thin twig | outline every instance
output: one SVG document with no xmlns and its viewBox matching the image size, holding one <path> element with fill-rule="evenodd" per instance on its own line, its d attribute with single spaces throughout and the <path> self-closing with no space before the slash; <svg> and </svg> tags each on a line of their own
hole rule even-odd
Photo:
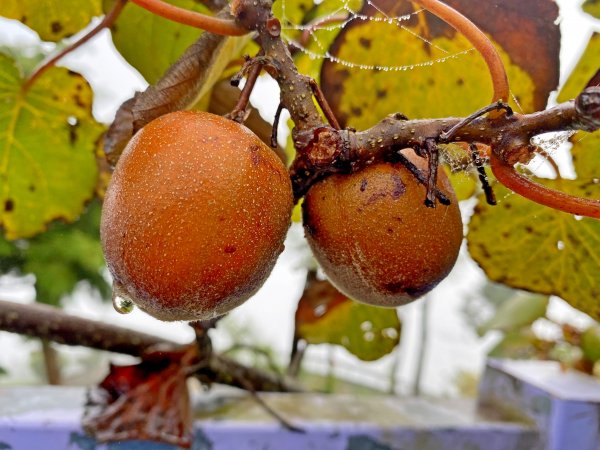
<svg viewBox="0 0 600 450">
<path fill-rule="evenodd" d="M 429 182 L 428 177 L 420 170 L 407 158 L 398 151 L 394 157 L 396 159 L 406 167 L 417 180 L 420 183 L 427 187 Z M 438 188 L 434 186 L 433 191 L 435 195 L 442 205 L 449 205 L 451 202 L 449 198 Z"/>
<path fill-rule="evenodd" d="M 559 166 L 552 156 L 547 151 L 542 148 L 538 146 L 534 152 L 540 155 L 541 155 L 552 168 L 554 171 L 555 175 L 557 179 L 561 179 L 562 178 Z"/>
<path fill-rule="evenodd" d="M 94 37 L 101 31 L 106 28 L 109 28 L 116 21 L 127 1 L 128 0 L 116 0 L 116 1 L 113 7 L 104 17 L 98 25 L 76 41 L 64 48 L 56 54 L 41 63 L 27 79 L 22 86 L 22 92 L 27 92 L 38 78 L 47 70 L 55 65 L 55 63 L 68 54 L 80 47 Z"/>
<path fill-rule="evenodd" d="M 471 143 L 470 145 L 471 157 L 476 167 L 481 185 L 485 195 L 487 203 L 491 205 L 496 205 L 497 203 L 494 191 L 490 185 L 487 175 L 476 144 Z"/>
<path fill-rule="evenodd" d="M 253 59 L 246 78 L 246 82 L 241 92 L 237 103 L 233 110 L 225 116 L 239 123 L 243 123 L 247 117 L 246 111 L 251 93 L 255 85 L 264 63 L 257 59 Z"/>
<path fill-rule="evenodd" d="M 335 116 L 324 95 L 321 89 L 314 79 L 311 78 L 309 82 L 311 88 L 316 100 L 324 114 L 326 119 L 333 128 L 337 130 L 341 130 L 341 127 Z"/>
<path fill-rule="evenodd" d="M 248 33 L 249 30 L 237 24 L 234 20 L 217 18 L 181 8 L 167 3 L 160 0 L 130 0 L 135 4 L 155 14 L 170 20 L 204 30 L 215 34 L 231 36 L 240 36 Z"/>
<path fill-rule="evenodd" d="M 271 143 L 271 147 L 273 148 L 277 148 L 278 146 L 278 128 L 281 114 L 284 108 L 284 104 L 280 102 L 278 106 L 275 114 L 272 128 Z"/>
<path fill-rule="evenodd" d="M 510 117 L 513 113 L 512 108 L 508 104 L 498 101 L 498 102 L 488 105 L 476 111 L 460 121 L 448 130 L 441 133 L 439 137 L 441 141 L 448 141 L 452 140 L 459 130 L 472 122 L 476 119 L 491 111 L 500 110 L 504 109 Z"/>
<path fill-rule="evenodd" d="M 305 433 L 307 432 L 303 429 L 294 425 L 286 419 L 269 405 L 265 401 L 254 389 L 250 384 L 246 384 L 245 389 L 249 391 L 253 398 L 259 405 L 263 407 L 265 411 L 269 414 L 276 420 L 285 428 L 289 431 L 300 433 Z"/>
<path fill-rule="evenodd" d="M 501 101 L 507 101 L 510 93 L 508 79 L 504 65 L 497 51 L 490 40 L 485 33 L 478 28 L 473 22 L 451 7 L 438 0 L 413 0 L 417 3 L 450 25 L 465 36 L 482 56 L 484 58 L 492 79 L 493 89 L 493 95 L 492 102 Z"/>
<path fill-rule="evenodd" d="M 562 192 L 551 189 L 536 182 L 520 174 L 510 165 L 501 160 L 499 156 L 492 152 L 491 157 L 491 165 L 492 171 L 496 177 L 502 184 L 518 194 L 524 196 L 530 200 L 548 207 L 575 215 L 585 216 L 600 219 L 600 200 L 595 200 L 573 196 Z"/>
<path fill-rule="evenodd" d="M 425 140 L 425 149 L 427 154 L 428 160 L 427 190 L 425 204 L 428 207 L 434 208 L 436 195 L 435 192 L 437 184 L 437 174 L 439 163 L 439 151 L 435 139 L 430 138 Z"/>
</svg>

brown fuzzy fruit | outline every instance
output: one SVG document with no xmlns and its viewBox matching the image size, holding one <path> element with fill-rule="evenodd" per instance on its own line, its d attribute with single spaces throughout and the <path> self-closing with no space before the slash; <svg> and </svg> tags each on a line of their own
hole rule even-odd
<svg viewBox="0 0 600 450">
<path fill-rule="evenodd" d="M 437 186 L 452 200 L 448 207 L 436 202 L 436 208 L 429 208 L 424 205 L 426 190 L 402 164 L 376 163 L 350 175 L 332 175 L 311 187 L 303 203 L 303 219 L 306 236 L 314 255 L 333 284 L 346 295 L 358 301 L 378 306 L 395 307 L 412 301 L 433 289 L 451 270 L 456 260 L 463 236 L 461 218 L 455 194 L 445 174 L 440 170 Z M 404 150 L 404 155 L 422 170 L 427 170 L 425 160 L 416 156 L 412 150 Z"/>
<path fill-rule="evenodd" d="M 161 117 L 148 124 L 131 140 L 117 164 L 105 197 L 101 225 L 101 236 L 105 257 L 114 279 L 117 293 L 131 300 L 142 309 L 160 320 L 194 320 L 211 318 L 223 314 L 244 302 L 258 290 L 267 278 L 283 248 L 283 242 L 289 225 L 293 199 L 290 180 L 285 167 L 272 150 L 244 126 L 222 117 L 202 112 L 175 112 Z"/>
</svg>

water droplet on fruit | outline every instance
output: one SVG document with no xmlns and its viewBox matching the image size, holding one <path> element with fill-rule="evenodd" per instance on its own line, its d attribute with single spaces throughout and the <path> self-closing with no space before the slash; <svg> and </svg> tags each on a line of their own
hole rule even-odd
<svg viewBox="0 0 600 450">
<path fill-rule="evenodd" d="M 115 311 L 121 314 L 128 314 L 132 312 L 134 308 L 134 304 L 131 300 L 120 297 L 116 291 L 113 291 L 112 299 L 112 303 Z"/>
</svg>

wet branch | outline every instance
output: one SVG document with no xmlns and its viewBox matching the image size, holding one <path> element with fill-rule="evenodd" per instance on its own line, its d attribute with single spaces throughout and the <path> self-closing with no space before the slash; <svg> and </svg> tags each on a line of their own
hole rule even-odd
<svg viewBox="0 0 600 450">
<path fill-rule="evenodd" d="M 158 337 L 124 328 L 67 314 L 56 308 L 41 304 L 23 304 L 5 301 L 0 301 L 0 330 L 43 339 L 71 346 L 81 346 L 135 356 L 141 356 L 156 346 L 181 347 L 177 343 Z M 300 388 L 286 379 L 265 371 L 244 366 L 234 360 L 210 351 L 210 355 L 194 375 L 208 383 L 221 383 L 243 388 L 250 385 L 256 391 L 299 392 Z"/>
</svg>

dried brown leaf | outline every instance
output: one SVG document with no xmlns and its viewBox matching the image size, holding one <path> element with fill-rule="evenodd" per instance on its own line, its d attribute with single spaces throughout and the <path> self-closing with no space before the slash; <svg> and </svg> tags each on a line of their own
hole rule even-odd
<svg viewBox="0 0 600 450">
<path fill-rule="evenodd" d="M 227 64 L 243 48 L 249 37 L 231 37 L 221 36 L 210 33 L 203 33 L 195 43 L 189 47 L 156 84 L 148 87 L 144 92 L 138 93 L 132 98 L 123 103 L 119 109 L 114 120 L 107 133 L 105 143 L 105 152 L 111 164 L 115 164 L 128 141 L 141 128 L 154 119 L 171 112 L 190 108 L 201 98 L 207 94 L 220 77 Z M 224 9 L 216 17 L 227 17 L 229 13 Z"/>
<path fill-rule="evenodd" d="M 192 417 L 186 380 L 191 366 L 197 359 L 198 353 L 194 344 L 177 351 L 156 351 L 145 355 L 140 364 L 125 366 L 111 366 L 109 375 L 102 381 L 98 387 L 90 391 L 83 421 L 83 428 L 99 442 L 110 442 L 126 440 L 151 440 L 189 448 L 192 441 Z"/>
</svg>

